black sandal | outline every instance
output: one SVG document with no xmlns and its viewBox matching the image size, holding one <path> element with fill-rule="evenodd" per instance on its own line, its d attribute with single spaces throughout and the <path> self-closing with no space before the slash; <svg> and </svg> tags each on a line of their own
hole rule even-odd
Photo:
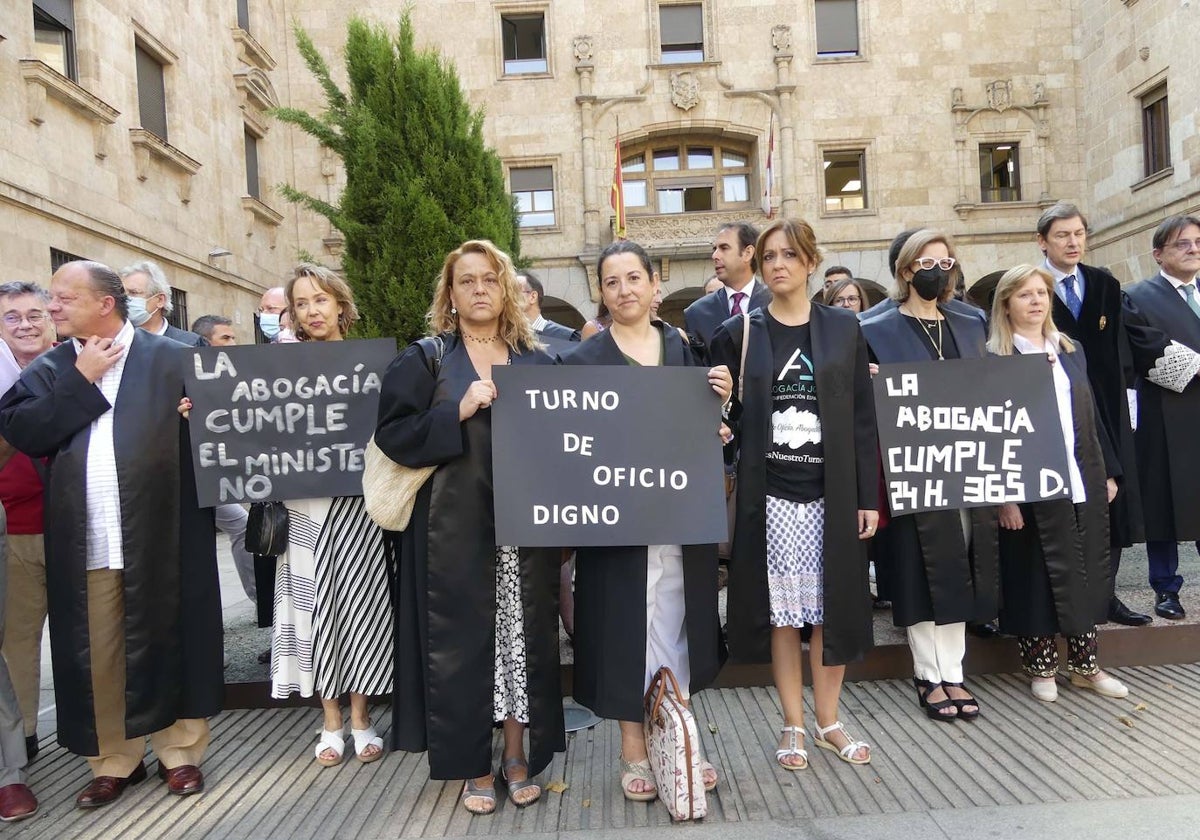
<svg viewBox="0 0 1200 840">
<path fill-rule="evenodd" d="M 928 717 L 937 721 L 951 723 L 957 719 L 959 713 L 955 701 L 948 698 L 932 703 L 927 700 L 928 695 L 942 684 L 914 677 L 913 681 L 917 691 L 919 706 L 924 709 Z M 942 710 L 951 708 L 955 709 L 955 714 L 943 714 Z"/>
<path fill-rule="evenodd" d="M 950 701 L 957 709 L 957 717 L 969 721 L 973 720 L 979 716 L 980 712 L 980 706 L 978 700 L 972 696 L 958 700 L 951 699 Z M 944 682 L 941 684 L 944 690 L 953 687 L 966 690 L 963 682 Z M 968 712 L 964 707 L 967 706 L 975 706 L 974 710 Z"/>
</svg>

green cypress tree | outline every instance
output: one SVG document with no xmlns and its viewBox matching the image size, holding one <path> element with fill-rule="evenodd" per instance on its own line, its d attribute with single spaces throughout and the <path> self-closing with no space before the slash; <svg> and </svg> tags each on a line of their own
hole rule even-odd
<svg viewBox="0 0 1200 840">
<path fill-rule="evenodd" d="M 350 21 L 345 52 L 348 88 L 341 91 L 309 36 L 297 25 L 295 33 L 302 58 L 324 90 L 325 110 L 317 116 L 293 107 L 276 109 L 274 116 L 304 131 L 340 157 L 347 173 L 345 189 L 335 205 L 285 184 L 279 188 L 285 197 L 326 217 L 345 237 L 343 269 L 363 318 L 361 333 L 410 340 L 423 334 L 433 287 L 446 254 L 468 239 L 488 239 L 519 260 L 519 227 L 515 203 L 506 190 L 500 159 L 483 141 L 483 110 L 473 109 L 464 96 L 454 67 L 435 51 L 416 49 L 411 17 L 406 12 L 394 37 L 384 28 L 356 18 Z"/>
</svg>

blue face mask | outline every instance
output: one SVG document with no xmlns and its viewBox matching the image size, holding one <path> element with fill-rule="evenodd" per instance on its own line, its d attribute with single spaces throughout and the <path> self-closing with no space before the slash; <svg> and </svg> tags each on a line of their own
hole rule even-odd
<svg viewBox="0 0 1200 840">
<path fill-rule="evenodd" d="M 274 340 L 278 335 L 280 331 L 280 315 L 277 313 L 260 313 L 258 316 L 259 322 L 259 326 L 264 336 L 269 340 Z"/>
<path fill-rule="evenodd" d="M 145 298 L 129 296 L 128 301 L 128 318 L 134 327 L 140 327 L 150 319 L 151 314 L 147 309 L 147 302 Z"/>
</svg>

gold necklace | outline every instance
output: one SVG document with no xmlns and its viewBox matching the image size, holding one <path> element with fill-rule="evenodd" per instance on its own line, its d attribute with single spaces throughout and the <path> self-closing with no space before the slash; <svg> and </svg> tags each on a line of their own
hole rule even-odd
<svg viewBox="0 0 1200 840">
<path fill-rule="evenodd" d="M 935 340 L 932 332 L 921 317 L 910 311 L 910 313 L 922 328 L 930 341 L 937 354 L 938 360 L 944 360 L 943 351 L 943 342 L 942 319 L 934 319 L 937 326 L 937 339 Z"/>
</svg>

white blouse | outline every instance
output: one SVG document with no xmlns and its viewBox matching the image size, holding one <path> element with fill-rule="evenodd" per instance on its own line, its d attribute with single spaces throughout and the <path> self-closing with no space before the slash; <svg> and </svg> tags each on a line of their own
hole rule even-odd
<svg viewBox="0 0 1200 840">
<path fill-rule="evenodd" d="M 1063 439 L 1066 446 L 1069 478 L 1073 503 L 1082 505 L 1086 500 L 1086 492 L 1075 452 L 1075 439 L 1070 380 L 1058 358 L 1058 334 L 1054 333 L 1049 341 L 1043 340 L 1041 347 L 1017 334 L 1012 335 L 1014 347 L 1023 354 L 1036 354 L 1043 353 L 1050 357 L 1056 398 Z"/>
</svg>

